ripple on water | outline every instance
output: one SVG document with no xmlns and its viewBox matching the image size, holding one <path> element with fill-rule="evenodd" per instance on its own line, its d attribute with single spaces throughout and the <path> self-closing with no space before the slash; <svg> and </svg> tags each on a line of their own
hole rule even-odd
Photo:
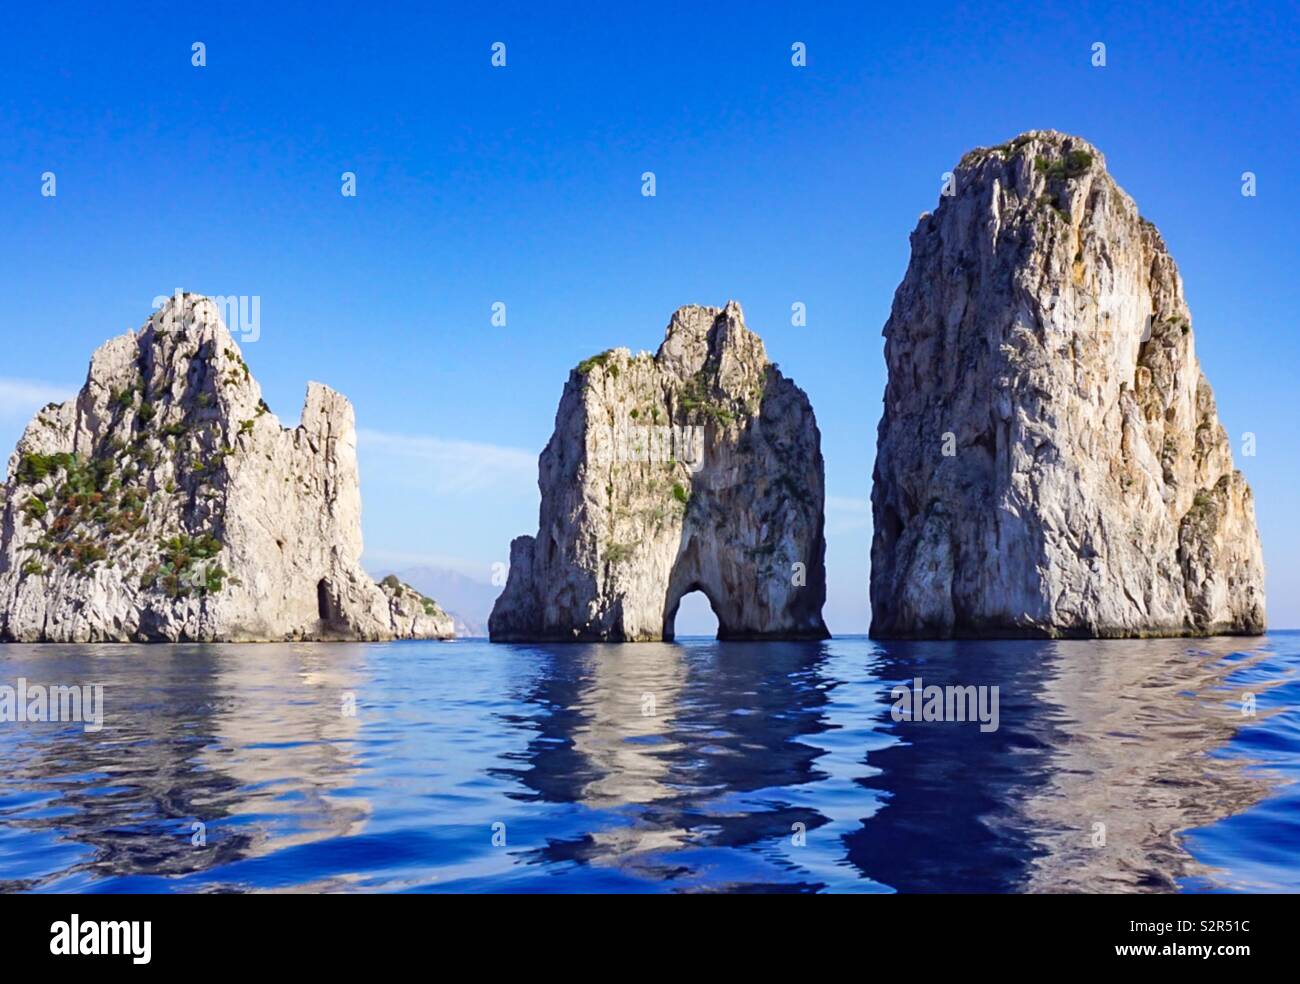
<svg viewBox="0 0 1300 984">
<path fill-rule="evenodd" d="M 97 734 L 66 724 L 0 724 L 0 889 L 49 891 L 735 891 L 1300 890 L 1300 785 L 1300 634 L 1278 633 L 1256 640 L 890 643 L 848 637 L 823 643 L 749 644 L 698 640 L 636 646 L 492 646 L 482 642 L 389 645 L 0 647 L 0 682 L 102 683 L 106 721 Z M 984 734 L 976 724 L 893 720 L 891 688 L 918 677 L 927 683 L 999 687 L 1000 727 Z"/>
</svg>

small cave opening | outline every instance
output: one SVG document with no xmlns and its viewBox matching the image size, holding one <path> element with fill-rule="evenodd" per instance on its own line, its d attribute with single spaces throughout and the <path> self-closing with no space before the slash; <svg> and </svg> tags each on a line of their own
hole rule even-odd
<svg viewBox="0 0 1300 984">
<path fill-rule="evenodd" d="M 904 521 L 892 504 L 885 503 L 881 510 L 882 516 L 880 526 L 882 541 L 886 546 L 891 546 L 896 543 L 904 527 Z"/>
<path fill-rule="evenodd" d="M 321 579 L 317 586 L 317 594 L 318 612 L 320 620 L 327 625 L 333 623 L 335 619 L 335 609 L 329 583 L 326 579 Z"/>
</svg>

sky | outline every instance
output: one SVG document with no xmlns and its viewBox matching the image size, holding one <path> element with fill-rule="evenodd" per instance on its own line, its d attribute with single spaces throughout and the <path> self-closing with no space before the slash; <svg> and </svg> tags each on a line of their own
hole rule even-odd
<svg viewBox="0 0 1300 984">
<path fill-rule="evenodd" d="M 1300 17 L 1294 4 L 594 4 L 356 5 L 318 4 L 42 4 L 38 15 L 9 19 L 0 40 L 0 443 L 10 449 L 34 408 L 78 389 L 96 345 L 147 320 L 156 296 L 182 290 L 260 299 L 258 338 L 242 342 L 245 356 L 282 423 L 296 422 L 309 378 L 346 392 L 358 412 L 367 567 L 443 566 L 486 581 L 516 535 L 537 531 L 536 463 L 570 367 L 607 347 L 655 350 L 676 307 L 739 300 L 774 361 L 809 394 L 822 431 L 827 493 L 828 626 L 839 635 L 867 629 L 871 475 L 884 381 L 882 327 L 908 259 L 908 235 L 963 152 L 1039 127 L 1083 135 L 1105 153 L 1111 173 L 1161 231 L 1183 274 L 1200 356 L 1241 467 L 1254 489 L 1265 554 L 1270 625 L 1300 627 L 1300 436 L 1297 418 L 1297 215 Z M 1256 197 L 1242 196 L 1242 172 L 1256 174 Z M 806 304 L 807 325 L 791 325 L 792 303 Z M 343 172 L 356 174 L 355 197 L 341 195 Z M 794 43 L 806 45 L 806 66 L 791 65 Z M 641 195 L 645 171 L 655 173 L 655 197 Z M 505 44 L 505 66 L 492 66 L 493 43 Z M 45 172 L 55 174 L 55 197 L 41 195 Z M 1256 454 L 1242 456 L 1243 433 L 1255 434 Z M 1105 67 L 1092 65 L 1095 42 L 1106 45 Z M 679 632 L 700 624 L 684 606 Z"/>
</svg>

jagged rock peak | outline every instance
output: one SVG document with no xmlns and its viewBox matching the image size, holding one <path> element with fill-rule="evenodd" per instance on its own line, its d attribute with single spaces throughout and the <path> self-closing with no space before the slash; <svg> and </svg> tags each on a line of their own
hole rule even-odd
<svg viewBox="0 0 1300 984">
<path fill-rule="evenodd" d="M 740 306 L 733 301 L 722 308 L 687 306 L 674 313 L 656 356 L 615 348 L 582 361 L 570 374 L 557 411 L 555 431 L 539 461 L 541 504 L 538 536 L 521 536 L 512 543 L 509 579 L 488 623 L 493 640 L 634 641 L 672 639 L 679 600 L 694 589 L 704 592 L 718 617 L 721 638 L 826 638 L 821 612 L 825 594 L 823 522 L 824 482 L 819 433 L 807 397 L 768 360 L 761 339 L 746 328 Z"/>
<path fill-rule="evenodd" d="M 93 354 L 86 382 L 75 399 L 43 408 L 26 429 L 10 460 L 0 513 L 0 639 L 71 642 L 129 641 L 441 638 L 451 635 L 451 619 L 407 590 L 378 585 L 361 570 L 360 500 L 353 407 L 344 396 L 318 383 L 309 383 L 300 425 L 286 429 L 271 413 L 214 301 L 199 295 L 177 293 L 139 329 L 109 340 Z"/>
<path fill-rule="evenodd" d="M 936 212 L 923 214 L 911 238 L 912 256 L 884 330 L 888 374 L 873 483 L 872 632 L 874 636 L 1123 636 L 1258 633 L 1264 630 L 1263 564 L 1250 489 L 1233 464 L 1230 444 L 1195 354 L 1192 322 L 1176 267 L 1157 231 L 1107 173 L 1104 156 L 1085 140 L 1053 131 L 1030 131 L 1001 145 L 965 154 Z"/>
</svg>

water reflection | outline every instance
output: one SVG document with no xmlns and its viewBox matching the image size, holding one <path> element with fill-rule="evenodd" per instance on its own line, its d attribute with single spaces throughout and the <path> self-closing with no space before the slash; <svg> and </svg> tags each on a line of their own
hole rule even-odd
<svg viewBox="0 0 1300 984">
<path fill-rule="evenodd" d="M 675 644 L 542 646 L 438 645 L 0 647 L 0 682 L 103 683 L 106 721 L 98 735 L 65 724 L 0 724 L 0 890 L 44 890 L 871 891 L 1157 891 L 1246 884 L 1294 885 L 1295 862 L 1263 842 L 1293 843 L 1297 802 L 1273 773 L 1246 767 L 1243 747 L 1270 761 L 1296 761 L 1300 738 L 1294 711 L 1300 635 L 1253 641 L 871 643 L 863 638 L 784 644 L 684 640 Z M 926 684 L 999 687 L 999 725 L 892 720 L 890 688 L 918 677 Z M 1260 717 L 1242 719 L 1233 673 L 1260 696 Z M 194 822 L 205 823 L 206 844 L 192 844 Z M 348 694 L 355 694 L 358 716 L 343 713 Z M 1208 852 L 1227 873 L 1196 860 Z"/>
<path fill-rule="evenodd" d="M 1181 844 L 1180 832 L 1244 810 L 1269 792 L 1270 778 L 1244 769 L 1239 761 L 1214 755 L 1243 723 L 1238 703 L 1229 705 L 1225 677 L 1236 667 L 1223 658 L 1239 650 L 1240 640 L 894 643 L 881 644 L 882 702 L 888 702 L 888 687 L 920 676 L 929 684 L 1000 685 L 1001 728 L 987 735 L 972 724 L 884 720 L 898 741 L 868 758 L 882 772 L 862 782 L 885 792 L 888 804 L 844 839 L 850 860 L 865 873 L 901 891 L 1094 891 L 1175 890 L 1180 879 L 1201 871 Z"/>
<path fill-rule="evenodd" d="M 24 831 L 39 833 L 44 849 L 65 859 L 57 880 L 38 876 L 0 880 L 0 888 L 74 890 L 100 879 L 121 879 L 127 891 L 136 876 L 173 878 L 281 850 L 288 846 L 357 831 L 369 811 L 364 799 L 337 800 L 331 795 L 356 773 L 346 749 L 357 720 L 342 713 L 341 694 L 359 689 L 362 647 L 214 646 L 158 647 L 5 647 L 5 678 L 24 676 L 31 682 L 104 682 L 105 718 L 103 731 L 88 734 L 77 724 L 28 724 L 5 735 L 6 783 L 0 801 L 0 853 Z"/>
<path fill-rule="evenodd" d="M 897 742 L 868 756 L 878 773 L 861 779 L 862 786 L 884 792 L 885 806 L 844 839 L 848 860 L 869 877 L 901 891 L 993 891 L 1014 886 L 1036 851 L 1031 832 L 1016 820 L 1026 797 L 1046 781 L 1052 747 L 1060 738 L 1042 694 L 1056 661 L 1055 647 L 1039 644 L 898 642 L 877 645 L 881 726 L 895 734 Z M 890 691 L 895 684 L 909 686 L 919 676 L 926 685 L 999 686 L 999 730 L 983 734 L 976 723 L 892 721 Z"/>
<path fill-rule="evenodd" d="M 1249 640 L 1214 639 L 1186 642 L 1162 640 L 1093 644 L 1076 641 L 1058 643 L 1059 659 L 1042 699 L 1058 708 L 1059 728 L 1067 738 L 1054 746 L 1050 778 L 1025 804 L 1026 824 L 1036 831 L 1041 852 L 1027 874 L 1025 887 L 1032 891 L 1174 891 L 1185 878 L 1212 874 L 1187 852 L 1182 832 L 1234 815 L 1261 800 L 1277 782 L 1270 774 L 1245 768 L 1241 760 L 1217 754 L 1250 719 L 1242 715 L 1241 689 L 1228 686 L 1226 676 L 1260 659 L 1260 654 L 1241 660 L 1226 659 L 1259 643 Z"/>
<path fill-rule="evenodd" d="M 506 770 L 542 800 L 579 804 L 601 819 L 598 827 L 574 836 L 552 840 L 531 854 L 531 860 L 621 866 L 648 878 L 689 881 L 700 873 L 678 850 L 738 847 L 789 835 L 796 821 L 811 830 L 826 821 L 817 811 L 791 805 L 787 791 L 822 779 L 814 764 L 821 751 L 804 740 L 828 727 L 822 712 L 831 685 L 820 672 L 828 652 L 822 643 L 707 643 L 540 647 L 536 654 L 548 663 L 530 691 L 518 694 L 517 701 L 545 708 L 521 769 Z M 770 790 L 760 801 L 746 795 Z M 759 886 L 729 883 L 731 889 Z"/>
<path fill-rule="evenodd" d="M 586 825 L 524 853 L 530 864 L 610 867 L 682 888 L 759 888 L 926 891 L 1077 891 L 1176 890 L 1188 876 L 1207 874 L 1182 844 L 1182 832 L 1240 812 L 1267 795 L 1275 780 L 1218 753 L 1244 721 L 1225 678 L 1242 667 L 1237 640 L 1135 642 L 826 643 L 783 646 L 714 643 L 650 646 L 541 647 L 531 654 L 545 666 L 512 701 L 542 711 L 528 720 L 533 735 L 516 768 L 501 770 L 526 787 L 525 800 L 581 806 Z M 891 688 L 919 677 L 927 684 L 998 687 L 1000 711 L 997 731 L 981 732 L 978 724 L 892 720 Z M 848 790 L 837 788 L 832 760 L 856 744 Z M 750 852 L 743 863 L 728 854 L 725 876 L 714 871 L 723 848 Z M 806 844 L 794 844 L 796 824 L 808 832 Z"/>
</svg>

